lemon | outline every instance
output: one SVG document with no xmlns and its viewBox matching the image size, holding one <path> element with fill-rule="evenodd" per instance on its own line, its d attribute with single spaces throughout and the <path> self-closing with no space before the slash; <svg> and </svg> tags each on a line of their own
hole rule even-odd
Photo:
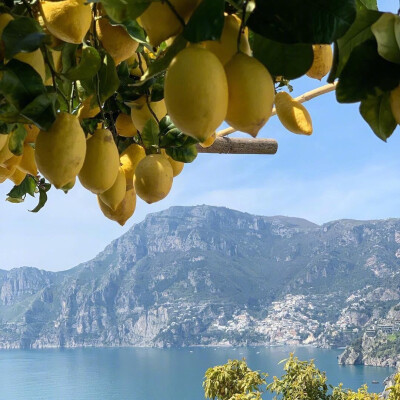
<svg viewBox="0 0 400 400">
<path fill-rule="evenodd" d="M 83 101 L 78 111 L 78 117 L 80 120 L 88 118 L 92 118 L 96 116 L 100 112 L 100 108 L 96 100 L 93 96 L 90 96 L 84 100 Z"/>
<path fill-rule="evenodd" d="M 39 49 L 31 52 L 18 53 L 12 57 L 31 66 L 41 77 L 44 82 L 46 78 L 45 65 L 43 55 Z M 0 15 L 0 39 L 4 29 L 8 24 L 8 23 L 14 19 L 10 14 L 5 13 Z"/>
<path fill-rule="evenodd" d="M 11 157 L 6 160 L 1 164 L 2 166 L 7 168 L 10 169 L 13 167 L 17 167 L 19 166 L 22 159 L 22 156 L 18 156 L 12 155 L 12 157 Z"/>
<path fill-rule="evenodd" d="M 142 132 L 146 122 L 150 119 L 155 119 L 152 113 L 153 112 L 156 116 L 159 121 L 167 114 L 167 111 L 164 100 L 156 102 L 150 102 L 150 105 L 148 105 L 146 100 L 146 96 L 141 96 L 140 98 L 128 104 L 131 109 L 131 118 L 134 125 L 140 133 Z M 149 107 L 151 108 L 152 112 L 150 111 Z"/>
<path fill-rule="evenodd" d="M 20 53 L 16 54 L 13 58 L 25 63 L 31 66 L 41 77 L 44 82 L 46 79 L 45 65 L 43 56 L 40 50 L 39 49 L 35 50 L 35 51 L 27 53 Z"/>
<path fill-rule="evenodd" d="M 213 145 L 215 141 L 217 136 L 215 131 L 213 134 L 208 137 L 205 141 L 199 143 L 201 147 L 206 148 L 207 148 Z"/>
<path fill-rule="evenodd" d="M 101 43 L 104 48 L 111 56 L 113 58 L 116 65 L 126 60 L 134 54 L 139 44 L 137 41 L 131 38 L 126 29 L 121 26 L 113 26 L 108 19 L 103 17 L 96 21 L 96 32 Z"/>
<path fill-rule="evenodd" d="M 191 46 L 179 52 L 172 61 L 166 73 L 164 89 L 165 101 L 170 118 L 178 129 L 200 141 L 204 141 L 220 126 L 226 115 L 228 104 L 228 85 L 224 69 L 221 63 L 213 53 L 199 46 Z"/>
<path fill-rule="evenodd" d="M 64 0 L 60 1 L 40 1 L 41 13 L 48 31 L 57 38 L 68 43 L 81 44 L 90 27 L 92 20 L 92 13 L 91 6 L 86 4 L 86 0 Z"/>
<path fill-rule="evenodd" d="M 21 161 L 19 164 L 18 169 L 26 173 L 31 175 L 36 176 L 38 172 L 35 160 L 35 150 L 28 144 L 24 144 L 23 153 Z"/>
<path fill-rule="evenodd" d="M 284 127 L 290 131 L 297 134 L 311 135 L 313 130 L 311 116 L 303 105 L 299 102 L 293 99 L 287 92 L 281 92 L 276 95 L 275 104 L 277 115 Z"/>
<path fill-rule="evenodd" d="M 2 134 L 0 134 L 0 150 L 5 146 L 8 140 L 8 135 Z"/>
<path fill-rule="evenodd" d="M 39 133 L 39 128 L 32 124 L 26 124 L 24 126 L 27 132 L 27 135 L 25 139 L 25 143 L 35 143 L 37 137 Z"/>
<path fill-rule="evenodd" d="M 130 75 L 136 76 L 137 77 L 141 77 L 143 74 L 147 69 L 147 64 L 145 58 L 141 54 L 140 58 L 136 52 L 134 55 L 127 60 L 129 66 L 133 68 L 130 69 Z"/>
<path fill-rule="evenodd" d="M 26 173 L 16 168 L 14 172 L 9 178 L 15 185 L 20 185 L 25 178 L 26 177 Z"/>
<path fill-rule="evenodd" d="M 153 154 L 147 156 L 139 162 L 135 171 L 133 180 L 135 189 L 138 196 L 149 204 L 159 201 L 167 196 L 171 189 L 173 181 L 173 170 L 169 160 L 161 154 Z"/>
<path fill-rule="evenodd" d="M 0 152 L 0 164 L 3 164 L 6 160 L 10 159 L 13 155 L 13 154 L 9 149 L 9 144 L 10 134 L 6 135 L 6 143 L 1 147 Z M 4 140 L 4 138 L 1 139 Z"/>
<path fill-rule="evenodd" d="M 72 180 L 62 187 L 61 189 L 66 193 L 74 187 L 76 182 L 76 177 L 74 177 L 73 180 Z"/>
<path fill-rule="evenodd" d="M 400 125 L 400 84 L 399 86 L 390 92 L 390 104 L 392 113 L 398 125 L 399 123 Z"/>
<path fill-rule="evenodd" d="M 152 46 L 156 47 L 165 40 L 181 32 L 183 28 L 182 24 L 166 2 L 153 2 L 140 17 L 139 21 L 141 25 L 145 30 Z M 199 0 L 170 0 L 171 5 L 175 8 L 176 12 L 180 15 L 185 22 L 189 19 L 192 13 L 199 3 Z"/>
<path fill-rule="evenodd" d="M 128 185 L 132 184 L 133 175 L 138 164 L 142 159 L 146 157 L 145 151 L 143 147 L 137 144 L 132 144 L 125 149 L 122 153 L 120 157 L 120 162 L 122 165 L 121 167 L 125 175 L 127 184 Z"/>
<path fill-rule="evenodd" d="M 107 129 L 97 129 L 91 137 L 87 140 L 86 144 L 87 146 L 85 160 L 83 165 L 78 175 L 80 181 L 83 186 L 92 192 L 98 194 L 102 193 L 109 189 L 114 183 L 117 177 L 119 168 L 119 154 L 111 132 Z"/>
<path fill-rule="evenodd" d="M 224 27 L 220 39 L 216 41 L 208 41 L 204 42 L 205 48 L 213 52 L 219 59 L 224 66 L 237 52 L 237 43 L 241 21 L 236 15 L 226 15 L 224 21 Z M 242 33 L 240 41 L 240 51 L 248 55 L 251 55 L 251 50 L 248 39 L 246 34 Z"/>
<path fill-rule="evenodd" d="M 117 118 L 115 122 L 115 128 L 119 136 L 126 137 L 132 137 L 137 135 L 137 130 L 132 121 L 131 116 L 123 113 L 120 113 Z"/>
<path fill-rule="evenodd" d="M 175 177 L 179 175 L 182 171 L 184 167 L 184 163 L 179 161 L 174 160 L 173 158 L 168 155 L 164 149 L 162 149 L 161 152 L 161 154 L 165 156 L 170 163 L 173 171 L 173 177 Z"/>
<path fill-rule="evenodd" d="M 124 198 L 126 193 L 126 183 L 124 171 L 120 168 L 116 179 L 113 185 L 110 189 L 99 195 L 100 200 L 114 211 L 115 211 Z"/>
<path fill-rule="evenodd" d="M 86 151 L 86 139 L 77 117 L 68 113 L 62 112 L 57 117 L 55 121 L 48 131 L 40 131 L 35 144 L 35 160 L 39 170 L 56 188 L 61 188 L 71 181 L 76 177 L 83 165 Z"/>
<path fill-rule="evenodd" d="M 275 92 L 272 78 L 265 66 L 254 58 L 242 53 L 237 53 L 228 63 L 225 67 L 226 74 L 228 82 L 229 94 L 228 111 L 226 117 L 226 122 L 231 126 L 237 130 L 248 133 L 255 138 L 259 131 L 265 124 L 271 115 Z"/>
<path fill-rule="evenodd" d="M 113 210 L 103 202 L 98 195 L 98 202 L 101 210 L 105 216 L 111 220 L 118 222 L 122 227 L 126 222 L 133 214 L 135 210 L 136 206 L 136 194 L 134 189 L 131 184 L 131 186 L 127 188 L 125 196 L 121 202 L 115 210 Z"/>
<path fill-rule="evenodd" d="M 16 167 L 15 165 L 10 167 L 11 168 L 5 167 L 0 165 L 0 183 L 2 183 L 6 181 L 6 179 L 10 178 L 14 173 L 16 169 Z"/>
<path fill-rule="evenodd" d="M 311 67 L 306 74 L 308 76 L 312 78 L 320 80 L 329 73 L 332 66 L 333 59 L 333 55 L 331 46 L 327 44 L 323 45 L 318 44 L 312 46 L 313 48 L 314 57 L 313 62 Z"/>
</svg>

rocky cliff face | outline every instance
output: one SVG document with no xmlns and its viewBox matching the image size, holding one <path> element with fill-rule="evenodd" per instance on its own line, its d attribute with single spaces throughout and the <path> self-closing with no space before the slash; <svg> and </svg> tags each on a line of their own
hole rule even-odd
<svg viewBox="0 0 400 400">
<path fill-rule="evenodd" d="M 331 345 L 343 345 L 349 325 L 361 326 L 377 312 L 368 308 L 372 301 L 356 306 L 362 296 L 379 296 L 382 305 L 399 294 L 400 220 L 374 221 L 338 221 L 320 226 L 298 218 L 255 216 L 222 208 L 199 206 L 195 207 L 175 207 L 148 217 L 110 245 L 93 260 L 65 272 L 51 273 L 31 268 L 0 271 L 0 348 L 100 346 L 170 346 L 287 343 L 307 343 Z"/>
</svg>

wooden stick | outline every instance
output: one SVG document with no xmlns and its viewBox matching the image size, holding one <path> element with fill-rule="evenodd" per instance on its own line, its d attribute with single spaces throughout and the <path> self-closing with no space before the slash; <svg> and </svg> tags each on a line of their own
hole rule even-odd
<svg viewBox="0 0 400 400">
<path fill-rule="evenodd" d="M 217 137 L 213 145 L 207 148 L 204 148 L 197 144 L 198 153 L 208 153 L 231 154 L 275 154 L 278 148 L 278 144 L 276 140 L 271 139 L 235 138 Z"/>
<path fill-rule="evenodd" d="M 295 100 L 301 103 L 303 103 L 321 95 L 334 91 L 336 87 L 338 82 L 336 82 L 332 84 L 328 84 L 310 91 L 303 94 L 298 97 L 295 98 Z M 232 133 L 236 132 L 236 129 L 235 129 L 231 127 L 221 130 L 216 133 L 218 137 L 223 137 Z M 276 115 L 276 110 L 277 109 L 273 108 L 271 115 L 272 116 Z"/>
</svg>

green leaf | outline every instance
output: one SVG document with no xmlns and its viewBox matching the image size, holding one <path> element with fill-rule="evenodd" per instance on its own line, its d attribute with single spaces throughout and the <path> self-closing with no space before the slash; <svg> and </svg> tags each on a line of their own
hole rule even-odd
<svg viewBox="0 0 400 400">
<path fill-rule="evenodd" d="M 76 52 L 79 46 L 79 45 L 76 44 L 66 43 L 63 45 L 62 52 L 62 73 L 64 73 L 76 66 Z"/>
<path fill-rule="evenodd" d="M 28 210 L 31 212 L 36 213 L 41 210 L 46 203 L 48 198 L 47 195 L 46 190 L 40 187 L 39 190 L 39 200 L 38 205 L 32 210 Z"/>
<path fill-rule="evenodd" d="M 19 156 L 23 154 L 23 151 L 24 141 L 27 135 L 27 131 L 26 130 L 22 124 L 18 124 L 16 129 L 15 129 L 9 134 L 10 136 L 8 144 L 9 149 L 14 155 Z"/>
<path fill-rule="evenodd" d="M 310 68 L 313 62 L 313 52 L 311 44 L 289 44 L 279 43 L 265 38 L 257 34 L 254 34 L 253 45 L 253 53 L 254 57 L 261 61 L 272 75 L 277 76 L 282 76 L 288 79 L 295 79 L 305 74 Z"/>
<path fill-rule="evenodd" d="M 172 148 L 167 148 L 166 151 L 167 155 L 168 155 L 175 160 L 178 161 L 186 163 L 190 163 L 196 159 L 197 155 L 197 150 L 196 145 L 191 145 L 186 147 Z"/>
<path fill-rule="evenodd" d="M 371 25 L 378 20 L 381 14 L 382 13 L 366 9 L 362 9 L 357 12 L 356 19 L 344 36 L 337 41 L 337 49 L 338 57 L 336 69 L 333 69 L 328 79 L 328 82 L 333 83 L 335 78 L 339 77 L 350 56 L 351 53 L 355 47 L 367 40 L 373 38 L 373 34 L 371 30 Z"/>
<path fill-rule="evenodd" d="M 110 55 L 106 54 L 104 58 L 98 74 L 100 83 L 100 97 L 102 102 L 106 101 L 110 97 L 118 90 L 120 83 L 116 67 L 114 61 Z"/>
<path fill-rule="evenodd" d="M 364 119 L 370 126 L 373 131 L 378 137 L 384 141 L 391 136 L 397 125 L 391 110 L 390 103 L 390 91 L 381 95 L 373 97 L 369 97 L 361 102 L 360 107 L 360 113 Z"/>
<path fill-rule="evenodd" d="M 151 117 L 145 124 L 143 130 L 141 134 L 142 141 L 145 148 L 148 149 L 152 147 L 157 146 L 158 148 L 159 142 L 159 127 L 155 120 Z"/>
<path fill-rule="evenodd" d="M 124 21 L 132 20 L 136 20 L 148 7 L 151 3 L 152 0 L 128 0 L 130 1 L 122 0 L 101 0 L 101 3 L 105 10 L 107 14 L 112 20 L 120 23 Z"/>
<path fill-rule="evenodd" d="M 377 41 L 378 45 L 378 52 L 380 56 L 389 61 L 395 63 L 400 64 L 400 17 L 394 14 L 390 13 L 384 13 L 379 19 L 379 20 L 372 25 L 371 29 Z M 397 29 L 394 28 L 397 24 Z"/>
<path fill-rule="evenodd" d="M 342 71 L 336 91 L 336 96 L 339 103 L 351 103 L 360 101 L 368 98 L 368 96 L 375 96 L 380 93 L 392 90 L 398 85 L 400 78 L 400 68 L 395 64 L 391 63 L 380 57 L 377 51 L 377 44 L 375 40 L 369 40 L 357 46 L 354 50 L 353 50 L 347 63 Z"/>
<path fill-rule="evenodd" d="M 144 45 L 150 49 L 152 49 L 150 45 L 148 43 L 147 44 L 145 31 L 143 29 L 136 20 L 126 20 L 119 23 L 112 20 L 110 20 L 111 25 L 116 26 L 121 26 L 125 28 L 127 32 L 131 37 L 133 39 L 140 43 L 144 44 Z"/>
<path fill-rule="evenodd" d="M 27 118 L 41 129 L 44 130 L 48 130 L 55 120 L 56 118 L 56 102 L 58 97 L 56 93 L 46 93 L 40 95 L 37 97 L 21 111 L 21 115 Z"/>
<path fill-rule="evenodd" d="M 14 186 L 12 190 L 6 195 L 10 197 L 10 198 L 17 199 L 24 199 L 27 194 L 28 194 L 33 197 L 35 193 L 37 185 L 36 179 L 32 176 L 28 174 L 25 178 L 21 183 L 20 185 L 16 186 Z"/>
<path fill-rule="evenodd" d="M 357 0 L 357 7 L 371 10 L 378 10 L 377 1 L 378 0 Z"/>
<path fill-rule="evenodd" d="M 100 68 L 101 64 L 101 58 L 98 52 L 94 47 L 83 45 L 81 58 L 79 64 L 72 67 L 64 72 L 64 76 L 68 79 L 72 81 L 89 79 L 96 75 Z"/>
<path fill-rule="evenodd" d="M 46 36 L 41 29 L 39 24 L 34 19 L 27 17 L 20 17 L 9 22 L 4 29 L 1 39 L 3 40 L 5 49 L 5 57 L 10 60 L 15 54 L 22 52 L 32 52 L 39 48 Z"/>
<path fill-rule="evenodd" d="M 186 39 L 184 39 L 182 35 L 178 35 L 174 41 L 171 46 L 169 46 L 164 54 L 159 58 L 149 65 L 147 70 L 141 78 L 140 82 L 144 82 L 165 71 L 168 67 L 174 57 L 182 50 L 186 47 L 187 43 Z"/>
<path fill-rule="evenodd" d="M 19 110 L 23 109 L 28 104 L 32 101 L 39 95 L 45 93 L 46 89 L 40 76 L 31 66 L 23 62 L 13 59 L 6 64 L 6 65 L 2 67 L 3 73 L 0 82 L 0 93 L 2 93 L 7 100 Z"/>
<path fill-rule="evenodd" d="M 354 21 L 356 14 L 355 0 L 267 0 L 256 0 L 256 8 L 250 16 L 247 25 L 255 32 L 267 38 L 278 42 L 291 44 L 296 43 L 323 44 L 329 44 L 344 35 Z"/>
<path fill-rule="evenodd" d="M 202 1 L 192 15 L 185 28 L 184 27 L 183 35 L 189 42 L 196 43 L 208 40 L 218 40 L 221 36 L 224 25 L 224 12 L 225 0 L 202 0 Z"/>
</svg>

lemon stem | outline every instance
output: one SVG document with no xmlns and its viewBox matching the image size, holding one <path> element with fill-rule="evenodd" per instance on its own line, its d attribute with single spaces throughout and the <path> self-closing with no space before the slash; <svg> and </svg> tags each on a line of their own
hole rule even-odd
<svg viewBox="0 0 400 400">
<path fill-rule="evenodd" d="M 242 16 L 240 28 L 238 33 L 237 44 L 237 51 L 240 52 L 241 37 L 244 32 L 245 25 L 246 13 L 247 8 L 248 0 L 245 0 L 243 4 L 242 11 Z"/>
<path fill-rule="evenodd" d="M 164 2 L 168 5 L 171 10 L 183 27 L 187 26 L 186 25 L 184 20 L 177 11 L 175 7 L 174 7 L 170 1 L 171 0 L 164 0 Z"/>
</svg>

